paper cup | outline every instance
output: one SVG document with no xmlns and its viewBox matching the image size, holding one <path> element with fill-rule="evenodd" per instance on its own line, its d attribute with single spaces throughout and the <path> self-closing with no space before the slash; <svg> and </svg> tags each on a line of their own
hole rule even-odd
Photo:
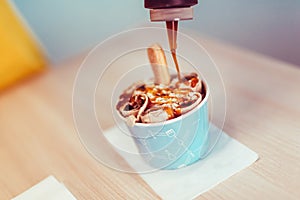
<svg viewBox="0 0 300 200">
<path fill-rule="evenodd" d="M 164 169 L 176 169 L 190 165 L 202 158 L 208 149 L 208 139 L 209 135 L 208 132 L 209 128 L 208 107 L 209 89 L 204 81 L 202 81 L 205 91 L 205 96 L 201 103 L 192 110 L 186 113 L 181 116 L 164 122 L 147 124 L 145 123 L 136 123 L 133 127 L 127 126 L 142 156 L 148 164 L 155 168 Z"/>
</svg>

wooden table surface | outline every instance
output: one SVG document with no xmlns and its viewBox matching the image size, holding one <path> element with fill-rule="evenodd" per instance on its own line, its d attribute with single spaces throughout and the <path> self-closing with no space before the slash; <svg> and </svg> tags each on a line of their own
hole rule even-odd
<svg viewBox="0 0 300 200">
<path fill-rule="evenodd" d="M 79 199 L 160 199 L 138 175 L 118 172 L 102 165 L 92 158 L 83 147 L 76 133 L 72 117 L 72 88 L 76 73 L 84 57 L 82 55 L 60 64 L 39 75 L 1 93 L 0 100 L 0 200 L 9 199 L 24 191 L 51 174 L 66 185 L 69 190 Z M 199 199 L 300 199 L 300 68 L 211 40 L 201 40 L 205 47 L 218 65 L 225 84 L 227 96 L 227 115 L 224 129 L 227 133 L 259 154 L 260 159 L 250 167 L 240 172 L 199 197 Z"/>
</svg>

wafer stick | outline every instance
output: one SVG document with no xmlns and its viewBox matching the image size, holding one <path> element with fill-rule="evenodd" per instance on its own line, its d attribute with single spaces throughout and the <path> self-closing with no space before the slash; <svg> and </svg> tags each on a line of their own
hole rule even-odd
<svg viewBox="0 0 300 200">
<path fill-rule="evenodd" d="M 168 85 L 170 82 L 170 75 L 168 69 L 166 58 L 165 54 L 161 46 L 157 44 L 153 44 L 147 49 L 148 55 L 149 60 L 151 64 L 153 73 L 154 73 L 155 81 L 154 79 L 155 84 L 161 84 Z"/>
</svg>

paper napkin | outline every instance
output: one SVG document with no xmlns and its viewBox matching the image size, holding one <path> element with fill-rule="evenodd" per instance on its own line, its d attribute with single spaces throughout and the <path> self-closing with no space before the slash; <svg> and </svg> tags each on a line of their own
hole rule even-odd
<svg viewBox="0 0 300 200">
<path fill-rule="evenodd" d="M 50 176 L 48 177 L 21 194 L 12 199 L 13 200 L 76 200 L 76 199 L 66 187 L 61 183 L 56 180 L 54 176 Z"/>
<path fill-rule="evenodd" d="M 179 200 L 184 199 L 191 199 L 196 197 L 207 191 L 228 178 L 249 166 L 258 159 L 258 155 L 253 151 L 244 145 L 240 143 L 223 132 L 217 144 L 208 157 L 190 166 L 175 170 L 161 170 L 150 173 L 143 173 L 139 174 L 152 189 L 163 199 L 175 199 Z M 147 165 L 141 157 L 133 159 L 125 155 L 121 149 L 125 149 L 131 152 L 138 152 L 137 148 L 134 143 L 133 139 L 120 131 L 117 127 L 113 127 L 105 132 L 104 134 L 108 140 L 113 146 L 117 147 L 116 150 L 136 171 L 136 166 Z M 210 130 L 211 138 L 215 140 L 220 130 L 211 124 L 212 128 Z"/>
</svg>

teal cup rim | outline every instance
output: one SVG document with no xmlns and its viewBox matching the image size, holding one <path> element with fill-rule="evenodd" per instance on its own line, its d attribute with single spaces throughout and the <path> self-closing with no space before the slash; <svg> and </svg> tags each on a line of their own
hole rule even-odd
<svg viewBox="0 0 300 200">
<path fill-rule="evenodd" d="M 210 91 L 208 86 L 205 80 L 205 79 L 202 78 L 201 81 L 204 86 L 205 92 L 205 96 L 203 100 L 194 108 L 186 113 L 180 116 L 166 121 L 153 123 L 135 123 L 134 126 L 141 127 L 147 127 L 152 126 L 150 127 L 162 126 L 170 124 L 176 122 L 185 118 L 191 115 L 204 105 L 207 102 L 210 95 Z M 126 123 L 126 119 L 117 111 L 118 114 L 121 119 Z"/>
</svg>

